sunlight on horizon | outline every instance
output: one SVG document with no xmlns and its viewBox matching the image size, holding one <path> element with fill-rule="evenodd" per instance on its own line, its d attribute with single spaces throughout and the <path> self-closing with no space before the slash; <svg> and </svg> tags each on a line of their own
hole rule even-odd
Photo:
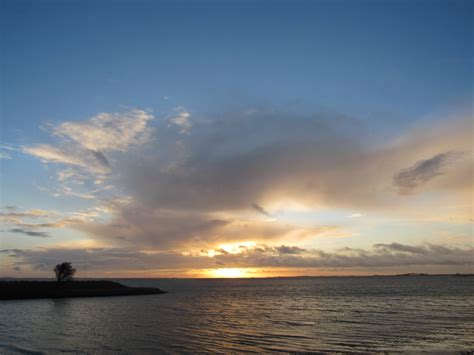
<svg viewBox="0 0 474 355">
<path fill-rule="evenodd" d="M 206 273 L 209 277 L 216 278 L 243 278 L 254 277 L 253 271 L 245 268 L 218 268 L 220 269 L 215 269 L 207 271 Z"/>
</svg>

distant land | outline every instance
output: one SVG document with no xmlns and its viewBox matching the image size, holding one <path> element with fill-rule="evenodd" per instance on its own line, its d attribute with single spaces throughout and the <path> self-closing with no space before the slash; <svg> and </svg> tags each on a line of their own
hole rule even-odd
<svg viewBox="0 0 474 355">
<path fill-rule="evenodd" d="M 128 287 L 116 282 L 103 280 L 101 281 L 71 281 L 60 283 L 59 284 L 53 281 L 0 281 L 0 300 L 30 299 L 49 298 L 93 297 L 129 296 L 136 295 L 150 295 L 167 293 L 159 288 L 143 287 Z"/>
</svg>

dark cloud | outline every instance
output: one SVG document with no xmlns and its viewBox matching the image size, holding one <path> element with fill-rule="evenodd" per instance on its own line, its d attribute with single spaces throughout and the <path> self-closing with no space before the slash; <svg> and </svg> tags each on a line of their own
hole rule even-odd
<svg viewBox="0 0 474 355">
<path fill-rule="evenodd" d="M 389 244 L 376 244 L 373 246 L 379 250 L 389 252 L 393 251 L 406 252 L 416 254 L 422 254 L 427 251 L 424 247 L 418 246 L 419 247 L 413 246 L 405 245 L 397 243 L 393 243 Z"/>
<path fill-rule="evenodd" d="M 23 234 L 28 236 L 44 238 L 49 237 L 49 234 L 45 232 L 39 232 L 25 229 L 19 228 L 13 228 L 8 230 L 10 231 L 8 232 Z"/>
<path fill-rule="evenodd" d="M 265 221 L 234 218 L 224 219 L 215 217 L 212 213 L 186 210 L 153 209 L 134 203 L 124 205 L 114 205 L 115 217 L 111 223 L 84 223 L 75 225 L 75 228 L 88 233 L 92 238 L 104 240 L 115 245 L 121 245 L 140 246 L 144 248 L 173 248 L 185 245 L 198 248 L 225 242 L 232 242 L 244 240 L 262 241 L 283 239 L 289 235 L 293 238 L 302 239 L 315 236 L 336 228 L 331 226 L 301 227 L 277 222 L 269 223 Z"/>
<path fill-rule="evenodd" d="M 401 193 L 408 193 L 416 188 L 420 185 L 429 181 L 439 175 L 443 174 L 443 168 L 449 165 L 462 155 L 462 153 L 456 152 L 444 152 L 436 155 L 428 159 L 418 161 L 412 166 L 402 170 L 394 176 L 393 181 L 395 185 L 399 188 Z"/>
<path fill-rule="evenodd" d="M 300 254 L 306 251 L 305 250 L 305 249 L 293 246 L 287 246 L 283 245 L 279 247 L 276 247 L 276 250 L 281 254 Z"/>
<path fill-rule="evenodd" d="M 398 247 L 388 247 L 381 250 L 380 247 L 366 250 L 346 248 L 330 253 L 315 249 L 307 249 L 292 247 L 272 247 L 248 248 L 242 253 L 215 257 L 220 261 L 228 265 L 246 267 L 341 267 L 365 267 L 369 268 L 402 266 L 403 265 L 474 265 L 472 255 L 473 249 L 450 248 L 437 245 L 429 245 L 414 247 L 398 245 Z M 410 252 L 404 251 L 409 249 Z"/>
<path fill-rule="evenodd" d="M 258 209 L 280 195 L 312 202 L 330 201 L 348 203 L 358 195 L 368 195 L 369 189 L 356 181 L 368 180 L 362 167 L 366 164 L 371 153 L 366 150 L 365 143 L 358 139 L 365 134 L 352 119 L 329 113 L 322 113 L 308 116 L 286 112 L 264 111 L 249 115 L 242 113 L 231 113 L 211 118 L 204 123 L 196 124 L 191 135 L 182 136 L 178 139 L 167 131 L 157 131 L 156 144 L 150 143 L 146 151 L 119 162 L 118 167 L 121 172 L 115 182 L 148 208 L 193 209 L 205 211 Z M 348 170 L 351 170 L 351 184 L 347 184 Z M 366 196 L 362 201 L 374 200 Z M 253 205 L 249 205 L 249 201 L 259 201 Z"/>
<path fill-rule="evenodd" d="M 366 195 L 368 201 L 373 201 L 370 191 L 366 186 L 359 183 L 351 185 L 347 184 L 347 170 L 350 164 L 355 171 L 350 175 L 353 182 L 362 179 L 362 170 L 356 170 L 356 165 L 360 166 L 366 164 L 367 158 L 355 163 L 360 157 L 358 148 L 349 142 L 335 142 L 327 144 L 292 142 L 256 148 L 249 152 L 237 152 L 229 156 L 203 159 L 199 157 L 169 166 L 160 165 L 158 161 L 144 163 L 132 162 L 123 177 L 127 180 L 122 182 L 129 192 L 150 208 L 158 208 L 164 206 L 174 209 L 195 209 L 211 211 L 222 210 L 249 209 L 248 201 L 258 200 L 264 203 L 283 195 L 312 203 L 319 201 L 330 201 L 341 204 L 350 203 L 350 196 L 354 198 Z"/>
<path fill-rule="evenodd" d="M 100 164 L 105 168 L 110 169 L 110 164 L 106 157 L 102 152 L 93 150 L 90 150 L 90 151 Z"/>
<path fill-rule="evenodd" d="M 255 210 L 264 215 L 268 217 L 272 217 L 271 216 L 263 207 L 256 203 L 252 203 L 251 205 Z"/>
</svg>

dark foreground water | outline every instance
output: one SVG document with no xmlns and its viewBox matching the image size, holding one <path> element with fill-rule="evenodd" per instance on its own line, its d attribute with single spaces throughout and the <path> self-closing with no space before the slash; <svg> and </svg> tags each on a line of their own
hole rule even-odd
<svg viewBox="0 0 474 355">
<path fill-rule="evenodd" d="M 110 352 L 144 353 L 169 352 L 223 352 L 256 351 L 261 352 L 288 351 L 463 351 L 474 350 L 474 277 L 433 277 L 386 277 L 271 279 L 185 280 L 120 280 L 125 284 L 133 286 L 158 286 L 170 292 L 164 295 L 100 298 L 12 301 L 0 301 L 0 353 L 61 352 L 97 353 Z"/>
</svg>

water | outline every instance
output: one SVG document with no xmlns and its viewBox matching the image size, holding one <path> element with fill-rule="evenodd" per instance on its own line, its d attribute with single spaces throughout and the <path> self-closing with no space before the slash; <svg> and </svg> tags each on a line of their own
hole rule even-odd
<svg viewBox="0 0 474 355">
<path fill-rule="evenodd" d="M 0 354 L 38 352 L 53 353 L 63 351 L 83 353 L 124 352 L 132 353 L 181 352 L 227 352 L 250 351 L 262 352 L 321 351 L 474 351 L 474 278 L 441 276 L 420 277 L 367 277 L 276 279 L 162 280 L 119 280 L 124 284 L 135 286 L 157 286 L 170 292 L 164 295 L 100 298 L 12 301 L 0 301 Z"/>
</svg>

